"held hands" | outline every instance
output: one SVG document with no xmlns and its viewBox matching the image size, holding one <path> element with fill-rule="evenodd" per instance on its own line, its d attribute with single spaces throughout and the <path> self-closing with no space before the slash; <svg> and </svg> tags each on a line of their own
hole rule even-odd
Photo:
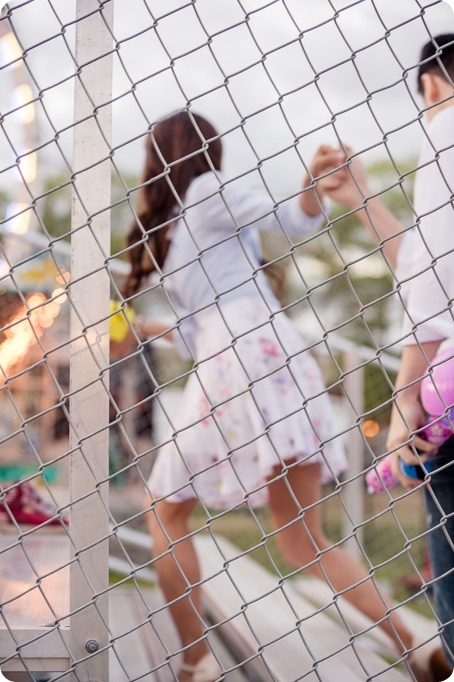
<svg viewBox="0 0 454 682">
<path fill-rule="evenodd" d="M 315 182 L 316 191 L 321 195 L 326 195 L 335 202 L 343 205 L 352 210 L 361 206 L 364 202 L 365 198 L 371 195 L 368 185 L 368 181 L 366 169 L 358 157 L 352 157 L 352 151 L 350 147 L 336 149 L 328 145 L 321 145 L 315 154 L 309 167 L 309 173 L 306 177 L 304 186 L 308 187 Z"/>
<path fill-rule="evenodd" d="M 342 151 L 326 145 L 322 145 L 317 150 L 308 168 L 308 172 L 304 178 L 303 187 L 303 191 L 300 196 L 300 205 L 302 210 L 307 214 L 311 216 L 315 216 L 319 215 L 322 209 L 323 196 L 330 189 L 337 189 L 342 180 L 337 174 L 345 159 L 345 156 Z"/>
<path fill-rule="evenodd" d="M 329 189 L 337 189 L 341 183 L 343 171 L 342 166 L 345 162 L 345 155 L 341 149 L 336 149 L 328 145 L 321 145 L 317 150 L 309 166 L 307 174 L 303 185 L 307 187 L 315 182 L 317 190 L 323 192 Z"/>
<path fill-rule="evenodd" d="M 344 160 L 344 165 L 339 174 L 337 186 L 329 187 L 325 190 L 330 199 L 345 206 L 351 210 L 357 209 L 363 205 L 368 197 L 371 197 L 372 193 L 368 185 L 368 178 L 366 169 L 361 160 L 356 156 L 352 156 L 352 150 L 349 146 L 345 148 L 348 155 Z"/>
</svg>

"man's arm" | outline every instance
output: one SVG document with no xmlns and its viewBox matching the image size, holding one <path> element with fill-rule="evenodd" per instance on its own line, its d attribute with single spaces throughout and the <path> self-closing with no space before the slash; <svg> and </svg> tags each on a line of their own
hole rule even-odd
<svg viewBox="0 0 454 682">
<path fill-rule="evenodd" d="M 392 451 L 393 465 L 393 470 L 400 478 L 404 486 L 408 488 L 414 487 L 420 483 L 403 475 L 398 466 L 399 457 L 409 464 L 419 464 L 426 456 L 434 451 L 434 446 L 418 436 L 414 436 L 412 442 L 415 447 L 422 452 L 421 458 L 416 457 L 410 445 L 405 443 L 410 439 L 413 432 L 420 428 L 424 419 L 424 414 L 419 401 L 420 383 L 427 371 L 427 366 L 434 357 L 440 345 L 440 341 L 434 341 L 415 345 L 408 345 L 403 348 L 400 366 L 395 385 L 396 398 L 393 406 L 387 442 L 387 450 Z"/>
<path fill-rule="evenodd" d="M 364 166 L 358 157 L 353 157 L 349 163 L 332 178 L 339 179 L 338 185 L 326 190 L 328 197 L 334 201 L 345 206 L 352 211 L 356 211 L 356 215 L 366 227 L 374 240 L 377 244 L 383 244 L 383 252 L 393 269 L 397 263 L 397 256 L 403 237 L 403 228 L 401 224 L 379 198 L 373 197 L 374 193 L 369 187 L 367 172 Z M 351 149 L 347 147 L 347 151 L 351 155 Z"/>
</svg>

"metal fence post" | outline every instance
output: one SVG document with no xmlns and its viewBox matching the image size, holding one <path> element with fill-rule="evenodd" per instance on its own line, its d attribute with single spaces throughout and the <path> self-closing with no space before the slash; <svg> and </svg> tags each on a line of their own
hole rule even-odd
<svg viewBox="0 0 454 682">
<path fill-rule="evenodd" d="M 343 537 L 347 537 L 351 533 L 354 526 L 364 520 L 364 485 L 362 473 L 364 469 L 364 443 L 359 425 L 350 431 L 347 440 L 347 454 L 349 462 L 349 469 L 346 477 L 353 479 L 348 483 L 347 494 L 343 496 L 343 503 L 349 515 L 350 519 L 346 517 L 343 530 Z M 345 374 L 344 387 L 349 399 L 346 403 L 350 406 L 351 416 L 350 423 L 354 423 L 358 417 L 364 413 L 364 369 L 361 365 L 361 359 L 355 350 L 343 352 L 343 370 Z M 361 528 L 356 534 L 357 540 L 348 540 L 348 550 L 357 556 L 362 557 L 358 540 L 362 545 L 363 533 Z"/>
<path fill-rule="evenodd" d="M 105 591 L 108 586 L 108 478 L 109 466 L 108 443 L 109 407 L 105 370 L 108 366 L 109 348 L 109 333 L 107 317 L 109 306 L 109 276 L 105 264 L 110 251 L 110 231 L 111 173 L 110 160 L 112 55 L 112 3 L 95 0 L 77 0 L 76 61 L 79 69 L 75 88 L 71 273 L 70 297 L 71 301 L 71 345 L 70 384 L 71 436 L 70 490 L 71 500 L 70 530 L 73 560 L 70 573 L 70 643 L 74 680 L 104 682 L 108 679 L 108 597 Z"/>
</svg>

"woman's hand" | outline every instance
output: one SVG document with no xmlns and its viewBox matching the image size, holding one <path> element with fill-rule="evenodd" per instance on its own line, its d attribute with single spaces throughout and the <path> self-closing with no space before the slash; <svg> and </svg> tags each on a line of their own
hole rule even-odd
<svg viewBox="0 0 454 682">
<path fill-rule="evenodd" d="M 308 214 L 314 216 L 320 214 L 323 195 L 332 190 L 338 189 L 343 180 L 344 169 L 340 168 L 345 161 L 345 155 L 340 149 L 336 149 L 328 145 L 322 145 L 317 150 L 309 165 L 308 170 L 303 183 L 303 191 L 300 198 L 300 203 L 302 210 Z"/>
<path fill-rule="evenodd" d="M 166 339 L 168 341 L 172 341 L 172 330 L 168 324 L 152 320 L 139 315 L 136 318 L 133 324 L 134 329 L 139 337 L 142 339 L 152 337 L 157 337 Z"/>
<path fill-rule="evenodd" d="M 306 201 L 306 206 L 302 205 L 303 210 L 313 215 L 320 212 L 319 204 L 325 195 L 335 202 L 343 205 L 352 210 L 363 206 L 365 199 L 373 195 L 368 185 L 368 177 L 365 167 L 358 157 L 352 155 L 352 149 L 347 146 L 343 149 L 339 148 L 334 148 L 328 145 L 322 145 L 317 150 L 309 166 L 307 175 L 304 181 L 304 188 L 312 187 L 312 192 L 303 192 L 301 199 Z M 310 211 L 316 204 L 316 210 Z"/>
<path fill-rule="evenodd" d="M 304 186 L 307 187 L 315 180 L 317 188 L 323 188 L 323 190 L 330 188 L 334 189 L 339 187 L 344 180 L 345 168 L 341 168 L 346 159 L 345 153 L 340 149 L 333 148 L 329 145 L 321 145 L 317 150 L 308 168 L 308 174 L 305 179 Z"/>
</svg>

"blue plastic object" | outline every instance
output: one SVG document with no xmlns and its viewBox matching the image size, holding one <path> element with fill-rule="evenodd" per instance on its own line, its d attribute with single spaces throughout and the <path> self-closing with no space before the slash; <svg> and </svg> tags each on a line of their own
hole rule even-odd
<svg viewBox="0 0 454 682">
<path fill-rule="evenodd" d="M 399 464 L 401 472 L 408 477 L 418 480 L 424 480 L 425 476 L 433 470 L 431 464 L 429 459 L 424 464 L 424 469 L 419 465 L 412 465 L 405 463 L 401 458 Z"/>
</svg>

